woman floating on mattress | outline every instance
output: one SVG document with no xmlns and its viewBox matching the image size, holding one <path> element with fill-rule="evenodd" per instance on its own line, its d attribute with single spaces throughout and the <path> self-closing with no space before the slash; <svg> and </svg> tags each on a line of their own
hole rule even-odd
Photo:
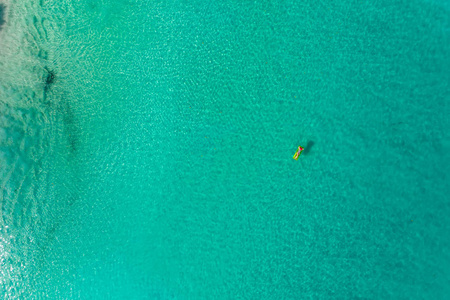
<svg viewBox="0 0 450 300">
<path fill-rule="evenodd" d="M 300 146 L 299 146 L 296 153 L 295 153 L 293 157 L 295 160 L 299 160 L 298 159 L 301 153 L 304 149 L 305 148 L 303 148 Z"/>
</svg>

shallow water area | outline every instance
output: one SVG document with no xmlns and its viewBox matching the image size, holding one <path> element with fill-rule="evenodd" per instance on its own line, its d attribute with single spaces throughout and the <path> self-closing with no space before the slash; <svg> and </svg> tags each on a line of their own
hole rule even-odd
<svg viewBox="0 0 450 300">
<path fill-rule="evenodd" d="M 36 298 L 155 299 L 214 299 L 383 298 L 439 299 L 450 293 L 449 240 L 445 237 L 450 227 L 448 194 L 450 66 L 450 19 L 446 2 L 432 1 L 331 2 L 264 1 L 259 3 L 182 1 L 157 2 L 125 0 L 28 2 L 10 0 L 0 9 L 0 120 L 0 206 L 0 292 L 12 299 Z M 291 159 L 299 144 L 305 148 L 298 161 Z"/>
</svg>

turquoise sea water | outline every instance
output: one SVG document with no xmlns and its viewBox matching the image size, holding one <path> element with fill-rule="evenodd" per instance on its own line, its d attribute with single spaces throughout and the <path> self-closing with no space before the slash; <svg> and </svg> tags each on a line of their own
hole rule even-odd
<svg viewBox="0 0 450 300">
<path fill-rule="evenodd" d="M 0 294 L 9 299 L 448 299 L 450 293 L 450 187 L 449 183 L 450 147 L 450 6 L 447 1 L 422 0 L 334 1 L 233 1 L 41 0 L 0 0 Z M 291 159 L 299 144 L 306 148 L 298 161 Z"/>
</svg>

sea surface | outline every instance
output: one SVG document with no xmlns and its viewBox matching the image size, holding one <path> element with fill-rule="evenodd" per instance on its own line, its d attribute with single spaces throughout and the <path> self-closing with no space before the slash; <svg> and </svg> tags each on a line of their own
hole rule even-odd
<svg viewBox="0 0 450 300">
<path fill-rule="evenodd" d="M 213 1 L 209 0 L 0 0 L 0 299 L 450 299 L 450 3 L 446 0 L 342 0 Z M 298 161 L 291 159 L 299 145 L 305 148 Z"/>
</svg>

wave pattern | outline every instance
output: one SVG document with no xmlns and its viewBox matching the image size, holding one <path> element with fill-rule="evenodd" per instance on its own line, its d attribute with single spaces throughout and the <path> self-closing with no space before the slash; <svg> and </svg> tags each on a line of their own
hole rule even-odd
<svg viewBox="0 0 450 300">
<path fill-rule="evenodd" d="M 233 1 L 170 1 L 159 3 L 147 0 L 48 0 L 37 2 L 22 0 L 2 1 L 0 40 L 0 213 L 0 294 L 13 298 L 105 298 L 168 299 L 251 298 L 382 298 L 442 298 L 449 293 L 449 242 L 441 237 L 450 229 L 446 164 L 449 160 L 446 110 L 449 97 L 449 36 L 450 20 L 440 7 L 421 5 L 439 0 L 366 2 Z M 300 144 L 307 147 L 299 162 L 292 160 L 292 151 Z M 415 146 L 426 147 L 426 155 Z"/>
<path fill-rule="evenodd" d="M 64 165 L 77 148 L 75 136 L 75 120 L 69 104 L 61 97 L 64 78 L 58 63 L 57 48 L 53 46 L 56 29 L 54 23 L 44 13 L 39 4 L 22 1 L 14 1 L 10 3 L 0 3 L 0 91 L 0 278 L 0 293 L 8 296 L 13 299 L 31 295 L 41 268 L 46 264 L 39 260 L 71 201 L 66 195 L 61 193 L 55 183 L 58 176 L 54 171 L 57 165 Z"/>
</svg>

